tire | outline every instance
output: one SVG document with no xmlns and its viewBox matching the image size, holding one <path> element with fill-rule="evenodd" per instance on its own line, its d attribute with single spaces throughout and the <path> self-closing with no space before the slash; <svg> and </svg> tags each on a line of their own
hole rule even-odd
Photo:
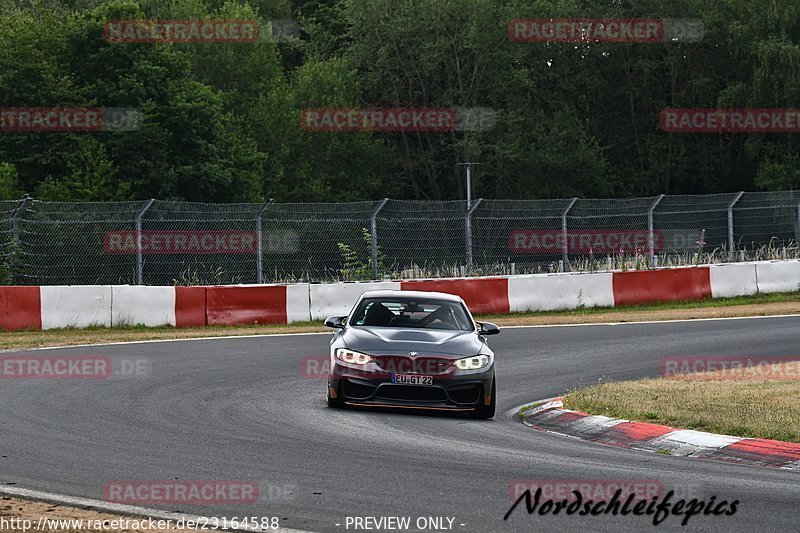
<svg viewBox="0 0 800 533">
<path fill-rule="evenodd" d="M 473 415 L 473 418 L 480 419 L 486 419 L 493 418 L 495 414 L 496 408 L 496 379 L 493 379 L 492 390 L 490 404 L 485 406 L 482 406 L 478 409 L 477 409 Z"/>
</svg>

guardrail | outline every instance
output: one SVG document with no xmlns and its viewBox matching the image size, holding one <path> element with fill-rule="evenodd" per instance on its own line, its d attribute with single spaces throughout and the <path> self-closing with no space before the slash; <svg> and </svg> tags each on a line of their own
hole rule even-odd
<svg viewBox="0 0 800 533">
<path fill-rule="evenodd" d="M 637 304 L 738 296 L 765 293 L 800 291 L 800 261 L 769 261 L 636 271 L 541 274 L 496 277 L 318 284 L 256 285 L 187 287 L 173 286 L 72 286 L 0 287 L 0 328 L 8 330 L 98 326 L 113 327 L 134 325 L 183 327 L 213 325 L 264 324 L 282 324 L 323 319 L 327 316 L 347 314 L 355 301 L 364 291 L 379 289 L 440 291 L 460 295 L 475 314 L 495 314 Z"/>
</svg>

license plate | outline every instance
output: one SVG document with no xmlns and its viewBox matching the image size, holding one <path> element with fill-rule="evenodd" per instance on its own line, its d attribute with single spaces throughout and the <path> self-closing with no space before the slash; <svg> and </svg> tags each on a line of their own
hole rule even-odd
<svg viewBox="0 0 800 533">
<path fill-rule="evenodd" d="M 433 385 L 433 377 L 431 376 L 416 375 L 406 374 L 392 374 L 392 383 L 398 384 L 415 385 L 420 385 L 429 386 Z"/>
</svg>

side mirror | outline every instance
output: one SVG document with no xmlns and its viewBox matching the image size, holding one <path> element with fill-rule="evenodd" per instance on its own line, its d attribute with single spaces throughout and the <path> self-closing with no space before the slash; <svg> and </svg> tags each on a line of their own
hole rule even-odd
<svg viewBox="0 0 800 533">
<path fill-rule="evenodd" d="M 325 326 L 333 328 L 338 328 L 342 329 L 345 327 L 344 322 L 345 316 L 330 316 L 325 319 L 324 324 Z"/>
<path fill-rule="evenodd" d="M 479 335 L 495 335 L 500 333 L 500 330 L 498 326 L 492 323 L 488 322 L 478 322 L 479 330 Z"/>
</svg>

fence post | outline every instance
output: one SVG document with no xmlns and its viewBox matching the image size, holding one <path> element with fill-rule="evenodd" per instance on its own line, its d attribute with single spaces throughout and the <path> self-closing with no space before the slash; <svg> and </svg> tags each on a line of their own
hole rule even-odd
<svg viewBox="0 0 800 533">
<path fill-rule="evenodd" d="M 13 211 L 11 217 L 11 227 L 13 247 L 11 252 L 11 256 L 9 262 L 9 267 L 10 283 L 14 285 L 19 264 L 19 256 L 21 241 L 19 223 L 19 216 L 33 199 L 26 194 L 19 202 Z"/>
<path fill-rule="evenodd" d="M 795 246 L 796 248 L 800 249 L 800 201 L 797 206 L 797 218 L 795 232 Z"/>
<path fill-rule="evenodd" d="M 577 198 L 573 198 L 562 214 L 562 271 L 566 272 L 570 270 L 568 256 L 568 243 L 567 220 L 567 215 L 577 200 Z"/>
<path fill-rule="evenodd" d="M 654 219 L 653 215 L 655 209 L 665 196 L 664 194 L 661 194 L 651 205 L 648 211 L 648 229 L 649 261 L 649 266 L 652 267 L 654 263 L 655 246 L 654 237 Z"/>
<path fill-rule="evenodd" d="M 16 245 L 20 244 L 19 216 L 22 212 L 26 208 L 28 203 L 34 199 L 26 195 L 19 202 L 17 206 L 12 213 L 11 220 L 11 225 L 12 237 L 13 241 Z"/>
<path fill-rule="evenodd" d="M 467 261 L 465 273 L 467 275 L 471 274 L 473 267 L 473 246 L 472 223 L 472 215 L 475 210 L 480 204 L 484 198 L 479 198 L 468 210 L 465 218 L 466 238 Z"/>
<path fill-rule="evenodd" d="M 728 225 L 728 234 L 729 256 L 729 260 L 733 260 L 735 256 L 734 251 L 734 245 L 733 209 L 735 205 L 739 200 L 744 193 L 743 191 L 739 191 L 736 195 L 730 203 L 729 203 L 727 211 Z"/>
<path fill-rule="evenodd" d="M 389 200 L 388 198 L 384 198 L 372 212 L 371 215 L 371 267 L 373 280 L 376 280 L 378 276 L 378 253 L 377 230 L 377 215 Z"/>
<path fill-rule="evenodd" d="M 263 284 L 263 260 L 262 256 L 263 252 L 262 235 L 262 216 L 273 201 L 271 197 L 261 208 L 258 213 L 256 222 L 257 238 L 257 278 L 258 284 Z"/>
<path fill-rule="evenodd" d="M 143 285 L 143 269 L 142 246 L 141 231 L 142 233 L 142 223 L 141 221 L 144 214 L 151 206 L 154 203 L 155 199 L 150 199 L 145 205 L 137 214 L 135 220 L 136 242 L 137 257 L 136 262 L 136 267 L 137 285 Z"/>
<path fill-rule="evenodd" d="M 472 241 L 471 218 L 470 214 L 472 210 L 472 198 L 471 171 L 472 163 L 468 161 L 461 164 L 465 165 L 466 177 L 466 200 L 465 223 L 466 265 L 465 266 L 464 275 L 469 275 L 472 269 L 473 258 L 472 247 Z"/>
</svg>

